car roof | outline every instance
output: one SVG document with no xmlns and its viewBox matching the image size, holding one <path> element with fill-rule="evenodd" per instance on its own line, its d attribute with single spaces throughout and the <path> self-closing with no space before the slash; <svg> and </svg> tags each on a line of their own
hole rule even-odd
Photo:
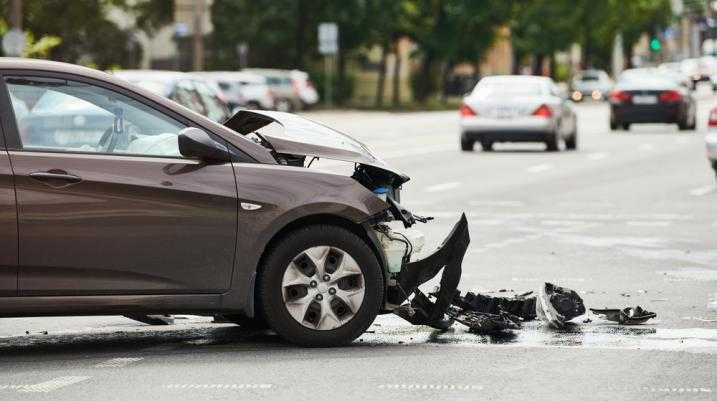
<svg viewBox="0 0 717 401">
<path fill-rule="evenodd" d="M 195 72 L 191 72 L 192 75 L 203 77 L 216 80 L 223 78 L 229 80 L 243 80 L 258 83 L 266 83 L 266 78 L 260 74 L 256 73 L 240 71 L 197 71 Z"/>
<path fill-rule="evenodd" d="M 481 79 L 480 82 L 518 82 L 522 81 L 542 83 L 548 83 L 552 82 L 552 78 L 542 76 L 524 75 L 490 75 L 492 76 L 487 76 Z"/>
</svg>

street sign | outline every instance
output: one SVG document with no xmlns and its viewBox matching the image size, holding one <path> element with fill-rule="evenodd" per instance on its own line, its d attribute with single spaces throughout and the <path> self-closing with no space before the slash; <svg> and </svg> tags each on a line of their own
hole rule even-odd
<svg viewBox="0 0 717 401">
<path fill-rule="evenodd" d="M 338 51 L 338 37 L 339 33 L 337 23 L 320 23 L 318 29 L 319 53 L 323 55 L 335 55 Z"/>
<path fill-rule="evenodd" d="M 2 48 L 5 56 L 16 57 L 22 56 L 24 50 L 26 45 L 26 38 L 25 33 L 18 29 L 11 29 L 3 36 L 2 41 Z"/>
</svg>

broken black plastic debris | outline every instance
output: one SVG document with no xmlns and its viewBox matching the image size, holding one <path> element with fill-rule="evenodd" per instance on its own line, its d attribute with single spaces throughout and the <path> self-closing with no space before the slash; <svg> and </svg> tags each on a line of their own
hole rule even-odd
<svg viewBox="0 0 717 401">
<path fill-rule="evenodd" d="M 633 307 L 628 307 L 621 310 L 619 309 L 596 309 L 590 308 L 591 312 L 605 317 L 607 320 L 617 322 L 623 325 L 633 325 L 645 323 L 647 320 L 657 317 L 656 313 L 645 310 L 639 306 Z"/>
<path fill-rule="evenodd" d="M 566 288 L 557 286 L 551 283 L 545 283 L 537 298 L 536 307 L 536 313 L 539 319 L 544 322 L 550 327 L 556 329 L 561 329 L 565 328 L 569 321 L 580 315 L 584 314 L 586 310 L 582 298 L 578 295 L 576 291 Z"/>
<path fill-rule="evenodd" d="M 453 300 L 452 304 L 465 310 L 476 312 L 492 314 L 500 314 L 500 312 L 505 312 L 519 317 L 525 321 L 536 319 L 535 306 L 536 297 L 532 295 L 532 291 L 510 297 L 494 297 L 486 295 L 468 292 L 462 297 L 458 291 Z"/>
<path fill-rule="evenodd" d="M 491 334 L 507 330 L 520 328 L 520 318 L 502 311 L 496 314 L 466 310 L 453 307 L 446 312 L 452 319 L 468 327 L 470 332 L 477 334 Z"/>
</svg>

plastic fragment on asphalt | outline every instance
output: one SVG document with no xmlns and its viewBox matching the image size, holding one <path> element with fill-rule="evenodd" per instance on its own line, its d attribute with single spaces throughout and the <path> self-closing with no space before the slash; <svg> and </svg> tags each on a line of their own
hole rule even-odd
<svg viewBox="0 0 717 401">
<path fill-rule="evenodd" d="M 648 320 L 657 317 L 656 313 L 645 310 L 639 306 L 633 307 L 629 307 L 622 309 L 589 309 L 595 314 L 603 316 L 608 320 L 624 325 L 635 325 L 644 323 Z"/>
<path fill-rule="evenodd" d="M 582 298 L 578 295 L 576 291 L 566 288 L 557 286 L 551 283 L 545 283 L 537 297 L 536 308 L 536 314 L 539 319 L 553 329 L 564 329 L 569 323 L 569 321 L 585 313 L 585 307 Z"/>
</svg>

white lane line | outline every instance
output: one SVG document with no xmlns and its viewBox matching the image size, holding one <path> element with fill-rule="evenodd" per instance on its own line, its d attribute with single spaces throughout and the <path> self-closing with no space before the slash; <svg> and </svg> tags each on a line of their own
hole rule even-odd
<svg viewBox="0 0 717 401">
<path fill-rule="evenodd" d="M 710 184 L 711 185 L 707 185 L 697 188 L 694 189 L 689 192 L 692 196 L 703 196 L 717 190 L 717 186 Z"/>
<path fill-rule="evenodd" d="M 431 383 L 433 384 L 415 383 L 403 383 L 399 384 L 381 384 L 377 386 L 378 389 L 383 390 L 394 390 L 417 391 L 424 390 L 435 391 L 439 390 L 443 391 L 447 390 L 468 391 L 477 391 L 485 389 L 480 385 L 458 384 L 439 384 Z"/>
<path fill-rule="evenodd" d="M 442 191 L 456 188 L 460 186 L 462 184 L 459 182 L 448 182 L 446 183 L 433 185 L 425 188 L 426 193 L 427 192 L 438 192 Z"/>
<path fill-rule="evenodd" d="M 525 205 L 525 203 L 521 201 L 514 201 L 508 200 L 500 201 L 482 200 L 477 201 L 469 201 L 469 206 L 488 207 L 521 207 Z"/>
<path fill-rule="evenodd" d="M 587 159 L 595 161 L 599 160 L 604 159 L 609 156 L 609 153 L 603 152 L 594 152 L 596 153 L 591 153 L 587 155 Z"/>
<path fill-rule="evenodd" d="M 169 389 L 207 389 L 230 390 L 260 389 L 269 389 L 273 388 L 273 384 L 252 384 L 246 383 L 248 384 L 171 384 L 163 385 L 164 388 Z"/>
<path fill-rule="evenodd" d="M 526 171 L 532 173 L 537 173 L 547 171 L 552 169 L 553 165 L 552 164 L 544 163 L 545 164 L 540 164 L 532 166 L 527 168 Z"/>
<path fill-rule="evenodd" d="M 19 392 L 34 393 L 48 393 L 58 389 L 82 382 L 91 378 L 87 376 L 66 376 L 64 377 L 60 377 L 44 382 L 32 385 L 27 385 L 22 387 L 18 389 Z"/>
<path fill-rule="evenodd" d="M 671 221 L 628 221 L 625 223 L 629 226 L 648 227 L 667 227 L 671 225 Z"/>
<path fill-rule="evenodd" d="M 143 358 L 139 357 L 137 358 L 114 358 L 94 365 L 95 368 L 122 368 L 127 366 L 135 362 L 141 361 Z"/>
</svg>

